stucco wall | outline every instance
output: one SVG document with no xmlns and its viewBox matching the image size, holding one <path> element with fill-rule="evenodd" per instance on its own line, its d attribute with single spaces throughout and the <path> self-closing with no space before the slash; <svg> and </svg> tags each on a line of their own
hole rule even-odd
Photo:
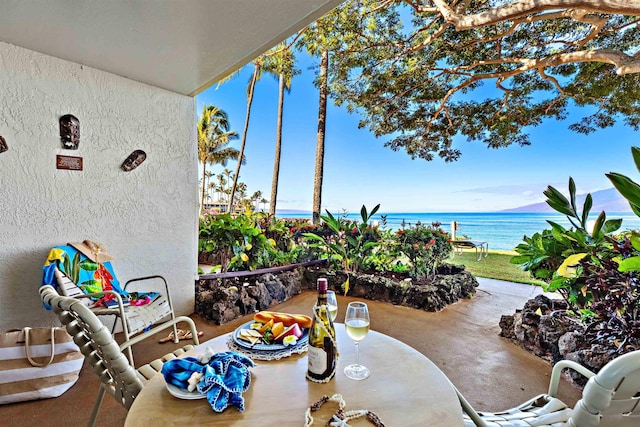
<svg viewBox="0 0 640 427">
<path fill-rule="evenodd" d="M 117 76 L 0 42 L 0 134 L 8 141 L 9 151 L 0 154 L 0 330 L 55 323 L 54 316 L 43 308 L 37 291 L 42 278 L 41 269 L 51 246 L 87 239 L 102 242 L 116 258 L 112 263 L 121 280 L 149 274 L 163 274 L 170 283 L 177 314 L 192 314 L 194 303 L 194 279 L 197 269 L 197 162 L 194 99 Z M 79 150 L 64 150 L 60 141 L 58 119 L 65 114 L 73 114 L 80 119 L 81 140 Z M 56 170 L 56 154 L 82 156 L 84 171 Z M 120 169 L 121 162 L 136 148 L 147 152 L 147 160 L 135 170 L 127 173 Z"/>
</svg>

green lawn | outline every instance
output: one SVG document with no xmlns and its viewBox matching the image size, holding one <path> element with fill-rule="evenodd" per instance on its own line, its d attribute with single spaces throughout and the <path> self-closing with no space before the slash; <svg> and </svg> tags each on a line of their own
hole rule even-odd
<svg viewBox="0 0 640 427">
<path fill-rule="evenodd" d="M 481 261 L 477 261 L 476 255 L 474 250 L 465 251 L 460 255 L 454 254 L 446 261 L 455 264 L 463 264 L 469 272 L 476 276 L 527 284 L 540 285 L 544 282 L 532 278 L 529 272 L 522 271 L 520 266 L 509 263 L 510 258 L 517 253 L 509 251 L 489 251 L 487 258 L 482 257 Z"/>
</svg>

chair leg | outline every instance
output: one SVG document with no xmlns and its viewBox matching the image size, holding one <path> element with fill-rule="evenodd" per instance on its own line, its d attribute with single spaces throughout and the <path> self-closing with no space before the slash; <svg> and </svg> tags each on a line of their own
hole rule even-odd
<svg viewBox="0 0 640 427">
<path fill-rule="evenodd" d="M 175 314 L 171 297 L 168 286 L 166 281 L 163 277 L 162 280 L 164 281 L 166 292 L 167 301 L 170 309 L 170 314 L 171 320 L 175 320 L 176 317 Z M 174 338 L 174 343 L 178 344 L 180 340 L 178 336 L 177 326 L 174 322 L 173 326 Z"/>
<path fill-rule="evenodd" d="M 98 395 L 94 404 L 91 414 L 90 419 L 87 426 L 89 427 L 93 427 L 95 424 L 96 419 L 103 399 L 105 390 L 101 383 L 98 393 Z"/>
<path fill-rule="evenodd" d="M 179 343 L 180 340 L 179 340 L 177 328 L 176 324 L 173 324 L 174 342 L 175 343 Z"/>
</svg>

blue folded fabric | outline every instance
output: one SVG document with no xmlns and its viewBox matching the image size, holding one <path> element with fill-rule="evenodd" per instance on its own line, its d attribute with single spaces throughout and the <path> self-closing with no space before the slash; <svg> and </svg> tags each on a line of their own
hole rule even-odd
<svg viewBox="0 0 640 427">
<path fill-rule="evenodd" d="M 175 386 L 183 390 L 187 390 L 188 386 L 188 380 L 194 372 L 203 372 L 206 366 L 200 363 L 198 359 L 193 357 L 186 357 L 184 358 L 178 358 L 170 360 L 164 363 L 161 370 L 166 382 Z"/>
<path fill-rule="evenodd" d="M 184 390 L 188 388 L 189 384 L 188 380 L 194 372 L 204 374 L 196 387 L 199 392 L 206 395 L 207 399 L 214 411 L 222 412 L 229 406 L 234 406 L 241 411 L 245 410 L 242 394 L 249 388 L 251 381 L 251 375 L 248 368 L 255 366 L 253 360 L 235 352 L 215 353 L 208 362 L 204 363 L 193 357 L 174 359 L 165 362 L 161 370 L 166 382 Z"/>
</svg>

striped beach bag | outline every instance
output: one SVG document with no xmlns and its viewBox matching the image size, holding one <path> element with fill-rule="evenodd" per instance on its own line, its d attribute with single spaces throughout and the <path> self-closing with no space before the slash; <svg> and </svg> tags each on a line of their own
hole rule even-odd
<svg viewBox="0 0 640 427">
<path fill-rule="evenodd" d="M 25 328 L 21 330 L 13 330 L 0 334 L 0 404 L 4 404 L 30 400 L 58 397 L 74 385 L 78 378 L 84 359 L 77 346 L 64 328 Z"/>
</svg>

